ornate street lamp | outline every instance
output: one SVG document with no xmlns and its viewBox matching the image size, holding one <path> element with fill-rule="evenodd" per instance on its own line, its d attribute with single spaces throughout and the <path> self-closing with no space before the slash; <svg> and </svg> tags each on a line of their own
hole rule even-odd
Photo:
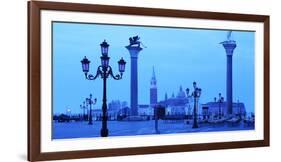
<svg viewBox="0 0 281 162">
<path fill-rule="evenodd" d="M 196 82 L 193 82 L 193 86 L 194 90 L 190 96 L 194 98 L 194 102 L 193 117 L 193 124 L 192 128 L 198 128 L 198 113 L 197 115 L 198 107 L 198 101 L 201 95 L 201 90 L 202 92 L 201 88 L 198 88 Z M 189 95 L 189 89 L 187 87 L 186 91 L 188 97 Z"/>
<path fill-rule="evenodd" d="M 85 74 L 86 76 L 89 71 L 89 66 L 90 62 L 86 57 L 86 55 L 81 62 L 82 64 L 82 69 Z"/>
<path fill-rule="evenodd" d="M 120 74 L 114 75 L 111 66 L 109 65 L 109 61 L 110 57 L 108 57 L 108 49 L 109 45 L 105 40 L 99 45 L 101 46 L 101 50 L 102 56 L 100 57 L 101 61 L 101 65 L 98 66 L 95 76 L 88 74 L 89 70 L 89 66 L 90 62 L 85 56 L 81 62 L 82 64 L 82 69 L 85 74 L 85 78 L 88 80 L 95 80 L 99 75 L 103 81 L 103 95 L 102 112 L 103 116 L 102 117 L 102 124 L 101 135 L 102 137 L 106 137 L 108 136 L 107 121 L 107 110 L 106 97 L 107 99 L 106 92 L 106 81 L 109 76 L 116 80 L 118 80 L 122 79 L 123 72 L 125 71 L 125 66 L 126 62 L 125 62 L 122 57 L 118 62 L 118 65 Z"/>
<path fill-rule="evenodd" d="M 118 61 L 119 69 L 120 73 L 126 72 L 125 71 L 125 66 L 126 62 L 124 61 L 123 57 Z"/>
<path fill-rule="evenodd" d="M 103 56 L 107 56 L 108 54 L 109 45 L 106 41 L 105 39 L 100 45 L 101 47 L 101 52 Z"/>
<path fill-rule="evenodd" d="M 95 105 L 97 100 L 96 97 L 93 101 L 92 98 L 92 94 L 90 94 L 90 98 L 86 98 L 86 101 L 89 106 L 90 104 L 89 115 L 89 123 L 87 124 L 92 125 L 93 124 L 92 121 L 92 105 Z"/>
</svg>

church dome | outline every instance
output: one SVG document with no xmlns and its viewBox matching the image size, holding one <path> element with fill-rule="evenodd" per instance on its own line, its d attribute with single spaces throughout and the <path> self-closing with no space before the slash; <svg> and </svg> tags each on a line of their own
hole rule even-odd
<svg viewBox="0 0 281 162">
<path fill-rule="evenodd" d="M 186 96 L 185 92 L 183 90 L 181 85 L 178 93 L 177 96 L 177 98 L 185 98 Z"/>
</svg>

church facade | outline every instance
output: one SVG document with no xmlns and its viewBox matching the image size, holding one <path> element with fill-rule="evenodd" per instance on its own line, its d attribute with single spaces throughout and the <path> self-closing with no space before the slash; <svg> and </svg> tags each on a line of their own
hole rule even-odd
<svg viewBox="0 0 281 162">
<path fill-rule="evenodd" d="M 165 94 L 165 98 L 164 100 L 159 102 L 159 104 L 165 107 L 166 107 L 166 115 L 190 115 L 192 114 L 192 110 L 191 101 L 192 103 L 191 97 L 187 96 L 185 92 L 182 87 L 181 85 L 179 88 L 179 90 L 176 96 L 173 94 L 169 99 L 167 93 Z"/>
<path fill-rule="evenodd" d="M 153 68 L 152 76 L 150 82 L 150 104 L 148 105 L 139 105 L 139 114 L 155 115 L 154 114 L 154 109 L 156 105 L 160 105 L 164 107 L 165 107 L 165 114 L 168 115 L 190 115 L 192 114 L 192 110 L 191 101 L 192 103 L 191 97 L 187 96 L 185 92 L 182 87 L 180 85 L 179 90 L 176 96 L 173 94 L 169 99 L 167 93 L 165 95 L 165 99 L 161 101 L 158 101 L 157 82 L 156 76 L 155 73 L 155 69 Z"/>
</svg>

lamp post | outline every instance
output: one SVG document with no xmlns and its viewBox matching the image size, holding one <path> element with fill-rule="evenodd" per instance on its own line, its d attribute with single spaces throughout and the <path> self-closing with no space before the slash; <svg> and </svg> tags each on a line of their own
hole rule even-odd
<svg viewBox="0 0 281 162">
<path fill-rule="evenodd" d="M 85 100 L 86 105 L 85 103 L 86 112 L 85 115 L 85 120 L 88 121 L 89 121 L 89 105 L 87 101 L 87 97 Z"/>
<path fill-rule="evenodd" d="M 86 98 L 86 100 L 88 104 L 89 106 L 90 104 L 89 115 L 89 123 L 88 124 L 90 125 L 94 124 L 92 122 L 92 105 L 96 104 L 97 99 L 95 98 L 96 99 L 92 100 L 92 94 L 90 94 L 90 98 Z"/>
<path fill-rule="evenodd" d="M 108 57 L 108 49 L 109 45 L 105 40 L 99 45 L 101 46 L 101 50 L 102 56 L 100 57 L 101 61 L 101 65 L 98 66 L 95 76 L 88 74 L 89 70 L 89 66 L 90 62 L 85 56 L 81 62 L 82 64 L 82 69 L 85 75 L 85 78 L 88 80 L 95 80 L 99 75 L 103 81 L 103 95 L 102 112 L 103 116 L 102 117 L 102 122 L 101 135 L 102 137 L 106 137 L 108 136 L 107 121 L 107 110 L 106 97 L 107 99 L 106 92 L 106 81 L 109 76 L 111 76 L 113 79 L 118 80 L 122 79 L 123 72 L 125 71 L 125 66 L 126 62 L 125 62 L 122 57 L 118 62 L 119 70 L 120 74 L 114 75 L 112 69 L 110 65 L 109 67 L 109 61 L 110 57 Z"/>
<path fill-rule="evenodd" d="M 193 117 L 193 124 L 192 128 L 198 128 L 198 113 L 197 115 L 198 107 L 198 101 L 201 95 L 201 90 L 202 92 L 201 88 L 198 88 L 196 82 L 193 82 L 193 86 L 194 90 L 190 96 L 194 98 L 194 102 Z M 188 97 L 189 95 L 189 89 L 187 87 L 186 91 Z"/>
<path fill-rule="evenodd" d="M 219 119 L 221 119 L 222 115 L 222 110 L 221 105 L 224 101 L 224 99 L 221 95 L 221 93 L 219 93 L 219 96 L 217 101 L 219 104 Z"/>
<path fill-rule="evenodd" d="M 80 105 L 80 109 L 82 109 L 82 111 L 80 115 L 79 113 L 79 118 L 83 120 L 83 109 L 81 103 Z"/>
<path fill-rule="evenodd" d="M 85 120 L 86 119 L 86 115 L 85 111 L 86 107 L 85 105 L 85 101 L 83 101 L 83 107 L 81 104 L 80 107 L 83 111 L 83 114 L 82 119 Z"/>
<path fill-rule="evenodd" d="M 79 115 L 81 120 L 83 121 L 84 114 L 82 105 L 80 103 L 80 108 L 82 111 L 80 115 Z"/>
<path fill-rule="evenodd" d="M 155 105 L 154 108 L 154 113 L 155 127 L 155 133 L 158 134 L 160 133 L 158 129 L 158 125 L 159 113 L 159 109 L 160 105 Z"/>
</svg>

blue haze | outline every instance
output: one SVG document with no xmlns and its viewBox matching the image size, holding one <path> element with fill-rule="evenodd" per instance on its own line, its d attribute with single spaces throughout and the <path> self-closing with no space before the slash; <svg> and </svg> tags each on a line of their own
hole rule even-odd
<svg viewBox="0 0 281 162">
<path fill-rule="evenodd" d="M 116 100 L 127 101 L 130 106 L 130 56 L 128 50 L 124 47 L 129 44 L 128 38 L 132 36 L 139 35 L 142 41 L 147 47 L 140 52 L 138 61 L 139 95 L 139 104 L 149 104 L 149 95 L 150 81 L 152 74 L 152 68 L 154 65 L 156 74 L 158 91 L 158 100 L 164 100 L 165 91 L 169 97 L 174 93 L 177 94 L 180 84 L 185 88 L 192 88 L 192 82 L 197 81 L 199 87 L 203 89 L 200 102 L 205 103 L 211 101 L 221 92 L 224 97 L 226 96 L 226 56 L 224 48 L 219 43 L 225 40 L 227 31 L 219 30 L 188 29 L 172 28 L 163 28 L 147 27 L 88 24 L 70 23 L 63 23 L 55 22 L 53 25 L 53 107 L 54 113 L 64 113 L 68 107 L 74 113 L 81 113 L 79 105 L 91 92 L 98 102 L 94 107 L 95 110 L 101 108 L 102 100 L 102 80 L 98 78 L 94 81 L 85 80 L 80 62 L 85 55 L 91 61 L 90 66 L 90 73 L 95 74 L 97 66 L 100 65 L 100 44 L 105 38 L 110 45 L 109 50 L 110 64 L 116 74 L 118 71 L 117 61 L 122 57 L 127 61 L 126 68 L 123 79 L 118 81 L 109 78 L 107 82 L 107 101 Z M 233 102 L 237 101 L 244 102 L 247 112 L 254 112 L 254 52 L 255 32 L 233 31 L 232 35 L 237 44 L 236 48 L 233 55 Z"/>
</svg>

